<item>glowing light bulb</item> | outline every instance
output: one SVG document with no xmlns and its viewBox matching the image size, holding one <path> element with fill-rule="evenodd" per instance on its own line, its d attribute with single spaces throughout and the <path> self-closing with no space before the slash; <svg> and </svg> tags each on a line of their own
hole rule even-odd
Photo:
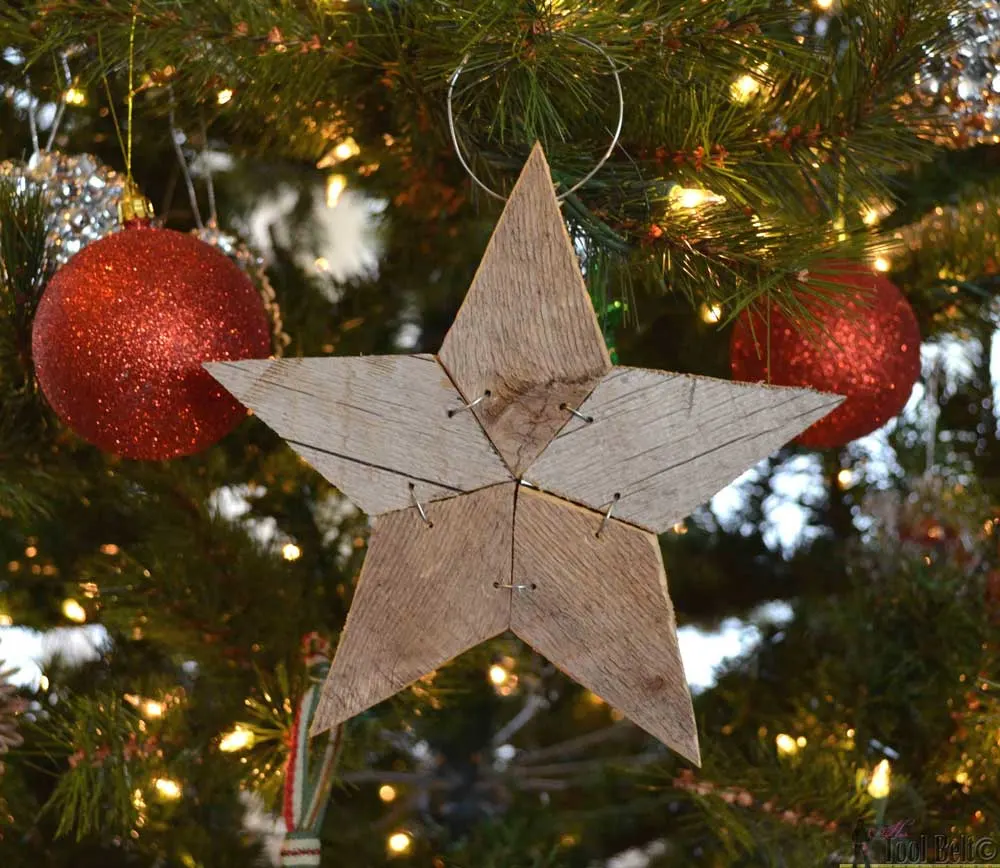
<svg viewBox="0 0 1000 868">
<path fill-rule="evenodd" d="M 876 765 L 867 789 L 869 795 L 875 799 L 880 799 L 885 798 L 889 795 L 891 788 L 891 773 L 889 761 L 887 759 L 883 759 Z"/>
<path fill-rule="evenodd" d="M 68 105 L 79 106 L 83 106 L 87 104 L 87 97 L 85 92 L 74 86 L 66 90 L 63 95 L 64 102 Z"/>
<path fill-rule="evenodd" d="M 412 843 L 412 838 L 407 832 L 395 832 L 388 837 L 387 842 L 387 848 L 391 854 L 405 854 L 411 849 Z"/>
<path fill-rule="evenodd" d="M 8 627 L 13 625 L 13 618 L 9 614 L 5 613 L 0 613 L 0 627 Z"/>
<path fill-rule="evenodd" d="M 722 306 L 719 304 L 711 304 L 703 303 L 700 308 L 699 314 L 703 322 L 710 324 L 718 323 L 722 317 Z"/>
<path fill-rule="evenodd" d="M 100 548 L 101 553 L 111 556 L 118 554 L 120 552 L 120 548 L 117 544 L 111 543 L 103 544 Z"/>
<path fill-rule="evenodd" d="M 855 477 L 853 471 L 846 468 L 839 471 L 836 478 L 838 486 L 842 489 L 848 489 L 855 483 Z"/>
<path fill-rule="evenodd" d="M 62 613 L 67 619 L 76 623 L 85 623 L 87 619 L 87 613 L 81 604 L 73 598 L 67 598 L 62 605 Z"/>
<path fill-rule="evenodd" d="M 873 265 L 876 271 L 883 272 L 887 272 L 891 269 L 891 264 L 885 257 L 879 256 L 874 261 Z"/>
<path fill-rule="evenodd" d="M 282 548 L 282 556 L 285 560 L 294 561 L 301 557 L 301 549 L 295 543 L 286 543 Z"/>
<path fill-rule="evenodd" d="M 234 729 L 224 735 L 220 741 L 219 745 L 219 749 L 224 752 L 238 752 L 253 747 L 255 740 L 255 736 L 252 731 L 244 727 L 237 725 Z"/>
<path fill-rule="evenodd" d="M 383 802 L 390 803 L 396 799 L 397 795 L 396 789 L 390 785 L 386 784 L 380 787 L 378 793 L 380 798 Z"/>
<path fill-rule="evenodd" d="M 782 733 L 777 735 L 775 740 L 778 753 L 784 756 L 790 756 L 796 754 L 799 750 L 799 746 L 796 739 L 787 734 Z"/>
<path fill-rule="evenodd" d="M 733 82 L 730 88 L 730 94 L 732 101 L 740 103 L 746 103 L 753 99 L 759 92 L 761 87 L 760 81 L 752 75 L 748 73 L 740 76 Z"/>
<path fill-rule="evenodd" d="M 835 0 L 815 0 L 815 4 L 817 8 L 823 11 L 828 11 L 833 7 Z"/>
<path fill-rule="evenodd" d="M 349 137 L 336 145 L 333 150 L 333 155 L 339 162 L 360 154 L 360 148 L 356 142 L 352 137 Z"/>
<path fill-rule="evenodd" d="M 695 210 L 705 205 L 725 203 L 726 198 L 704 188 L 689 188 L 674 186 L 669 192 L 669 200 L 672 207 L 688 210 Z"/>
<path fill-rule="evenodd" d="M 154 782 L 154 786 L 159 796 L 164 799 L 170 801 L 174 801 L 180 798 L 182 791 L 180 785 L 174 780 L 167 778 L 157 778 Z"/>
<path fill-rule="evenodd" d="M 955 773 L 954 778 L 955 782 L 959 784 L 964 786 L 969 782 L 970 778 L 968 772 L 962 769 Z"/>
<path fill-rule="evenodd" d="M 490 682 L 498 686 L 502 685 L 509 679 L 509 671 L 499 664 L 495 664 L 490 667 L 488 674 Z"/>
<path fill-rule="evenodd" d="M 796 739 L 796 743 L 799 748 L 804 748 L 807 744 L 807 740 L 805 736 L 800 736 Z"/>
<path fill-rule="evenodd" d="M 225 88 L 217 92 L 217 103 L 220 105 L 224 105 L 230 102 L 235 94 L 231 88 Z"/>
<path fill-rule="evenodd" d="M 335 208 L 347 186 L 347 178 L 341 174 L 332 174 L 327 178 L 326 193 L 326 203 L 329 208 Z"/>
<path fill-rule="evenodd" d="M 142 704 L 142 713 L 149 718 L 157 718 L 162 717 L 165 709 L 163 703 L 153 700 L 145 700 Z"/>
<path fill-rule="evenodd" d="M 880 214 L 875 208 L 870 208 L 863 213 L 862 218 L 863 223 L 868 226 L 873 226 L 880 220 Z"/>
</svg>

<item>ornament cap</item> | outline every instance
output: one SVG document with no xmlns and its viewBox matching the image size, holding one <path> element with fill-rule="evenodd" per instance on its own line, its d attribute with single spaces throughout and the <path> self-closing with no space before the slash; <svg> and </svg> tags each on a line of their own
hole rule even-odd
<svg viewBox="0 0 1000 868">
<path fill-rule="evenodd" d="M 148 221 L 156 215 L 151 203 L 131 177 L 128 177 L 124 184 L 121 200 L 119 204 L 119 219 L 123 225 L 135 220 Z"/>
</svg>

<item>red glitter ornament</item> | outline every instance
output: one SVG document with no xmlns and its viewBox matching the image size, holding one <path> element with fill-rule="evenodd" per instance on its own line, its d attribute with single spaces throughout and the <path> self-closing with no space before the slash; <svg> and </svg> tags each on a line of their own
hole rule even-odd
<svg viewBox="0 0 1000 868">
<path fill-rule="evenodd" d="M 129 458 L 159 460 L 195 453 L 218 441 L 244 417 L 247 411 L 200 366 L 206 361 L 267 357 L 270 352 L 270 325 L 260 297 L 244 273 L 220 251 L 190 235 L 153 227 L 144 221 L 131 221 L 123 231 L 89 245 L 55 274 L 43 294 L 33 326 L 32 347 L 37 378 L 47 399 L 60 418 L 81 437 L 107 451 Z"/>
<path fill-rule="evenodd" d="M 856 294 L 843 305 L 817 304 L 813 308 L 820 330 L 803 334 L 773 307 L 770 313 L 770 332 L 763 314 L 744 312 L 738 319 L 731 337 L 731 368 L 734 379 L 747 382 L 769 380 L 773 385 L 806 387 L 846 396 L 845 403 L 795 438 L 802 445 L 817 448 L 838 447 L 873 431 L 901 411 L 920 372 L 920 332 L 912 309 L 897 287 L 862 264 L 846 262 L 829 262 L 816 271 L 816 279 L 851 286 Z M 767 368 L 768 351 L 770 356 L 770 379 Z"/>
</svg>

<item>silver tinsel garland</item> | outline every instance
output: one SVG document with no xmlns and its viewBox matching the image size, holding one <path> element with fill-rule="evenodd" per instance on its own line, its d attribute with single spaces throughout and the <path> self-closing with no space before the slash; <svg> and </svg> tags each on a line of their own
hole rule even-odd
<svg viewBox="0 0 1000 868">
<path fill-rule="evenodd" d="M 923 105 L 932 109 L 945 122 L 947 130 L 941 141 L 962 147 L 984 143 L 1000 143 L 1000 4 L 995 0 L 972 0 L 970 17 L 959 26 L 956 21 L 958 45 L 953 54 L 932 54 L 927 57 L 916 83 L 915 98 Z"/>
<path fill-rule="evenodd" d="M 48 260 L 52 270 L 59 268 L 87 245 L 120 229 L 118 210 L 123 188 L 124 176 L 104 165 L 94 156 L 87 154 L 70 155 L 44 151 L 33 154 L 27 163 L 8 161 L 0 163 L 0 176 L 11 178 L 22 189 L 30 184 L 38 186 L 45 192 L 51 211 L 48 220 Z"/>
</svg>

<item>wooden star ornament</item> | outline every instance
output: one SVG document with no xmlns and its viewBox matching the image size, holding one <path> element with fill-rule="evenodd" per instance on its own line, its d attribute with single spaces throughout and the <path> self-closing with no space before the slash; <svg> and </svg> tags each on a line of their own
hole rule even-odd
<svg viewBox="0 0 1000 868">
<path fill-rule="evenodd" d="M 438 355 L 282 359 L 208 363 L 212 375 L 375 520 L 366 560 L 315 720 L 314 732 L 324 731 L 387 698 L 471 647 L 509 630 L 572 677 L 686 758 L 699 762 L 698 740 L 657 534 L 666 531 L 725 485 L 836 407 L 842 398 L 803 389 L 740 384 L 703 377 L 612 366 L 561 214 L 543 151 L 536 144 L 503 212 L 474 280 Z"/>
</svg>

